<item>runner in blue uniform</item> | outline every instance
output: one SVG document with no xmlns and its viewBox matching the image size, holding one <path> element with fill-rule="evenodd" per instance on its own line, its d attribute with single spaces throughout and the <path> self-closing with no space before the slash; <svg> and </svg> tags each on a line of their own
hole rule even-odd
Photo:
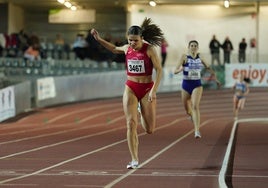
<svg viewBox="0 0 268 188">
<path fill-rule="evenodd" d="M 241 74 L 239 80 L 233 85 L 233 89 L 235 93 L 234 94 L 233 101 L 234 115 L 234 119 L 237 120 L 239 111 L 243 109 L 245 104 L 246 98 L 249 92 L 249 87 L 248 85 L 249 79 L 245 79 L 243 74 Z"/>
<path fill-rule="evenodd" d="M 177 74 L 183 71 L 182 93 L 181 94 L 182 100 L 187 114 L 189 115 L 193 122 L 195 131 L 195 138 L 201 138 L 201 134 L 199 129 L 200 125 L 200 112 L 199 108 L 201 97 L 202 97 L 203 89 L 201 82 L 201 71 L 204 67 L 208 71 L 213 75 L 218 86 L 220 86 L 220 82 L 217 79 L 215 73 L 207 64 L 198 52 L 198 41 L 193 40 L 188 43 L 189 55 L 183 54 L 173 74 Z"/>
</svg>

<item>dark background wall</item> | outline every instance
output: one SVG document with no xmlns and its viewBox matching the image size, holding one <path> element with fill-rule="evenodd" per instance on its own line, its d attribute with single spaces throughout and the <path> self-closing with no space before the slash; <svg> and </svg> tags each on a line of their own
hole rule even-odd
<svg viewBox="0 0 268 188">
<path fill-rule="evenodd" d="M 99 33 L 104 36 L 109 35 L 114 38 L 118 38 L 123 39 L 125 38 L 126 26 L 126 12 L 123 8 L 108 10 L 96 10 L 96 22 L 88 24 L 54 24 L 48 23 L 48 12 L 46 11 L 43 12 L 31 10 L 25 10 L 25 31 L 30 33 L 34 33 L 39 36 L 47 40 L 47 42 L 54 41 L 56 33 L 61 33 L 66 42 L 71 43 L 73 42 L 75 38 L 77 33 L 82 33 L 86 35 L 88 30 L 92 28 L 98 29 Z"/>
<path fill-rule="evenodd" d="M 7 33 L 8 23 L 7 16 L 8 18 L 8 5 L 6 4 L 1 4 L 0 2 L 0 33 Z"/>
</svg>

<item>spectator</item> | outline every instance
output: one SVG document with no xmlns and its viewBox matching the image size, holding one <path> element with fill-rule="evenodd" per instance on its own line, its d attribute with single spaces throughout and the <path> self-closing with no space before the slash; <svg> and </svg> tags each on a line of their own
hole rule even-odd
<svg viewBox="0 0 268 188">
<path fill-rule="evenodd" d="M 28 43 L 29 45 L 33 45 L 38 44 L 39 47 L 40 41 L 40 40 L 38 36 L 34 33 L 32 33 L 30 37 L 28 39 Z"/>
<path fill-rule="evenodd" d="M 163 68 L 165 65 L 167 54 L 167 50 L 168 44 L 165 38 L 163 38 L 161 42 L 161 55 L 162 61 L 161 62 Z"/>
<path fill-rule="evenodd" d="M 113 60 L 114 61 L 118 63 L 125 63 L 125 54 L 123 53 L 118 53 L 120 54 L 115 54 L 115 56 Z M 118 39 L 115 41 L 115 45 L 118 46 L 124 46 L 122 45 L 129 43 L 126 41 L 124 41 L 120 39 Z"/>
<path fill-rule="evenodd" d="M 229 37 L 226 37 L 226 38 L 222 46 L 224 53 L 224 63 L 228 63 L 229 65 L 230 61 L 231 51 L 233 50 L 233 46 L 231 41 L 230 41 Z"/>
<path fill-rule="evenodd" d="M 115 56 L 112 52 L 101 45 L 99 47 L 99 54 L 98 61 L 106 61 L 109 65 L 110 66 Z M 109 41 L 107 42 L 113 43 L 112 40 L 112 36 L 110 34 L 106 34 L 104 37 L 104 40 Z"/>
<path fill-rule="evenodd" d="M 247 44 L 245 38 L 242 38 L 242 40 L 239 44 L 239 55 L 238 59 L 239 57 L 239 62 L 242 63 L 244 63 L 246 60 L 246 52 Z"/>
<path fill-rule="evenodd" d="M 30 61 L 39 60 L 41 59 L 40 54 L 39 48 L 39 44 L 35 43 L 31 45 L 30 45 L 26 51 L 24 53 L 24 58 L 30 60 Z"/>
<path fill-rule="evenodd" d="M 20 52 L 24 52 L 29 47 L 28 40 L 29 42 L 29 37 L 25 31 L 23 30 L 21 30 L 18 34 L 18 43 L 19 43 L 18 47 Z"/>
<path fill-rule="evenodd" d="M 6 56 L 9 57 L 17 57 L 18 51 L 18 40 L 17 40 L 18 38 L 16 33 L 13 33 L 9 35 L 7 34 L 5 34 L 6 46 L 5 45 L 6 52 Z"/>
<path fill-rule="evenodd" d="M 99 51 L 100 45 L 94 38 L 90 32 L 92 30 L 89 30 L 86 38 L 86 41 L 88 45 L 88 50 L 87 55 L 89 56 L 86 56 L 90 59 L 97 60 L 99 55 Z"/>
<path fill-rule="evenodd" d="M 220 66 L 221 65 L 220 58 L 220 49 L 221 45 L 219 41 L 217 40 L 215 35 L 213 35 L 213 37 L 211 41 L 210 42 L 209 46 L 211 54 L 211 65 L 214 66 L 214 61 L 216 60 L 218 65 Z"/>
<path fill-rule="evenodd" d="M 73 49 L 75 53 L 76 57 L 77 58 L 81 60 L 84 60 L 86 57 L 86 53 L 88 44 L 85 39 L 83 34 L 77 34 L 76 40 L 74 41 L 73 45 Z"/>
</svg>

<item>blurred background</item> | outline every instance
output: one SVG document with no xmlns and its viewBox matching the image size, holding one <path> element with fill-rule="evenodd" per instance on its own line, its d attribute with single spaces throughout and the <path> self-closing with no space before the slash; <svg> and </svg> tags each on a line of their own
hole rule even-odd
<svg viewBox="0 0 268 188">
<path fill-rule="evenodd" d="M 0 121 L 13 117 L 20 113 L 42 107 L 92 99 L 121 96 L 123 89 L 125 77 L 124 68 L 124 55 L 116 55 L 111 53 L 98 44 L 89 34 L 90 28 L 96 28 L 103 38 L 117 45 L 122 45 L 126 43 L 126 29 L 132 25 L 140 25 L 145 17 L 149 17 L 163 30 L 166 42 L 166 60 L 164 66 L 164 76 L 160 88 L 160 92 L 170 92 L 180 90 L 181 76 L 174 76 L 172 72 L 180 57 L 183 53 L 187 53 L 187 49 L 189 40 L 197 40 L 199 44 L 199 51 L 216 72 L 218 77 L 223 84 L 223 88 L 229 88 L 240 73 L 244 73 L 252 79 L 251 87 L 267 87 L 267 66 L 268 52 L 266 46 L 268 39 L 268 0 L 262 0 L 257 1 L 251 0 L 156 0 L 152 2 L 146 0 L 51 0 L 0 0 L 0 94 L 2 99 L 0 105 Z M 219 63 L 212 61 L 212 52 L 210 46 L 213 36 L 218 40 L 220 46 L 219 51 Z M 228 37 L 232 45 L 230 60 L 225 62 L 223 45 Z M 216 89 L 215 85 L 211 82 L 210 75 L 203 74 L 203 85 L 209 89 Z M 241 54 L 240 44 L 244 39 L 244 58 L 240 60 Z M 161 59 L 161 48 L 157 47 Z"/>
</svg>

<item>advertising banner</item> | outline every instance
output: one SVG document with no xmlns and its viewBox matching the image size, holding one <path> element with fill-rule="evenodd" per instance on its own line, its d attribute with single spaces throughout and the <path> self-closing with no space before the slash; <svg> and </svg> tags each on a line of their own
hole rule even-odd
<svg viewBox="0 0 268 188">
<path fill-rule="evenodd" d="M 16 112 L 15 107 L 15 103 L 14 88 L 15 87 L 11 86 L 0 90 L 0 122 L 9 118 L 14 117 Z"/>
<path fill-rule="evenodd" d="M 45 77 L 47 78 L 42 78 L 37 80 L 37 98 L 38 100 L 42 100 L 50 98 L 54 98 L 56 95 L 56 91 L 55 87 L 54 78 L 52 77 Z"/>
<path fill-rule="evenodd" d="M 253 87 L 263 87 L 268 86 L 268 77 L 267 72 L 268 68 L 268 64 L 254 63 L 256 64 L 226 64 L 225 67 L 225 87 L 232 87 L 235 82 L 239 77 L 242 73 L 244 76 L 245 77 L 250 79 L 250 86 Z"/>
</svg>

